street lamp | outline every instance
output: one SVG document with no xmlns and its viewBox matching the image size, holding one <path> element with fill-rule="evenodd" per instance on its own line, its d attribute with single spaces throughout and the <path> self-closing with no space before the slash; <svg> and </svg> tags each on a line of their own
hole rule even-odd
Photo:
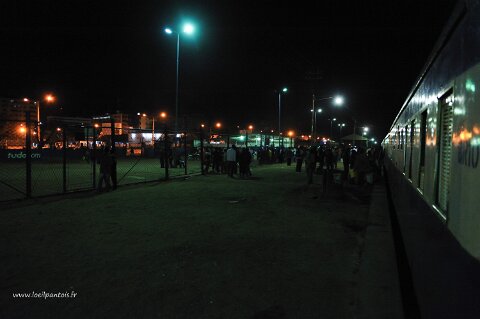
<svg viewBox="0 0 480 319">
<path fill-rule="evenodd" d="M 178 32 L 172 29 L 167 27 L 164 31 L 168 34 L 170 35 L 174 33 L 177 35 L 176 58 L 176 87 L 175 110 L 175 132 L 177 132 L 178 128 L 178 106 L 179 84 L 179 62 L 180 40 L 180 32 Z M 194 27 L 192 24 L 188 23 L 183 26 L 183 28 L 182 32 L 188 35 L 190 35 L 194 33 Z"/>
<path fill-rule="evenodd" d="M 292 139 L 294 135 L 294 131 L 290 131 L 292 130 L 288 131 L 288 135 L 290 139 L 290 149 L 292 146 Z"/>
<path fill-rule="evenodd" d="M 340 130 L 340 139 L 342 136 L 342 130 L 344 126 L 345 128 L 345 123 L 339 123 L 338 126 Z"/>
<path fill-rule="evenodd" d="M 282 93 L 286 93 L 288 90 L 285 86 L 283 89 L 278 92 L 278 109 L 279 107 L 278 116 L 278 129 L 279 135 L 281 132 L 281 95 Z"/>
<path fill-rule="evenodd" d="M 329 100 L 333 99 L 333 104 L 338 106 L 343 104 L 345 102 L 344 101 L 343 97 L 339 96 L 333 96 L 321 98 L 316 98 L 314 94 L 312 96 L 312 122 L 311 131 L 312 141 L 315 141 L 316 125 L 316 112 L 314 112 L 315 108 L 315 102 L 318 101 Z"/>
<path fill-rule="evenodd" d="M 37 117 L 37 137 L 39 141 L 42 141 L 41 137 L 41 133 L 40 126 L 42 124 L 41 121 L 40 102 L 40 100 L 38 100 L 33 102 L 36 107 Z M 46 94 L 43 99 L 48 104 L 55 102 L 56 98 L 53 94 Z M 23 101 L 25 102 L 29 102 L 31 101 L 27 98 L 24 98 Z"/>
<path fill-rule="evenodd" d="M 245 130 L 245 147 L 248 147 L 248 138 L 249 130 L 251 135 L 253 132 L 253 127 L 254 129 L 253 125 L 249 124 Z M 241 137 L 242 139 L 242 136 Z"/>
<path fill-rule="evenodd" d="M 333 124 L 333 121 L 336 121 L 336 118 L 331 118 L 329 119 L 330 123 L 330 138 L 332 141 L 333 137 L 333 126 L 332 128 Z"/>
<path fill-rule="evenodd" d="M 153 115 L 151 119 L 152 123 L 152 146 L 154 145 L 155 139 L 155 115 Z M 147 120 L 149 116 L 145 113 L 137 113 L 137 115 L 141 117 L 140 119 L 140 127 L 142 130 L 142 120 L 141 118 L 145 118 L 145 130 L 147 125 Z M 165 112 L 160 112 L 160 118 L 164 120 L 167 118 L 167 113 Z"/>
<path fill-rule="evenodd" d="M 362 131 L 362 135 L 365 136 L 367 135 L 369 131 L 369 127 L 365 126 L 363 126 L 359 127 L 363 129 Z"/>
<path fill-rule="evenodd" d="M 317 120 L 317 114 L 322 113 L 323 110 L 320 108 L 319 107 L 316 111 L 316 112 L 312 109 L 311 108 L 311 112 L 316 114 L 314 116 L 313 123 L 314 121 L 314 129 L 316 135 L 317 129 L 317 124 L 316 126 Z"/>
</svg>

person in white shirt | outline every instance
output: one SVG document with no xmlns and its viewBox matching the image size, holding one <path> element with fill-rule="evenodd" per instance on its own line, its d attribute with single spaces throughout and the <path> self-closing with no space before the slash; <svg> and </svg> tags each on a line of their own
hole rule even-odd
<svg viewBox="0 0 480 319">
<path fill-rule="evenodd" d="M 232 147 L 228 149 L 226 155 L 227 164 L 227 168 L 228 176 L 232 178 L 235 170 L 236 160 L 236 146 L 234 145 L 232 145 Z"/>
</svg>

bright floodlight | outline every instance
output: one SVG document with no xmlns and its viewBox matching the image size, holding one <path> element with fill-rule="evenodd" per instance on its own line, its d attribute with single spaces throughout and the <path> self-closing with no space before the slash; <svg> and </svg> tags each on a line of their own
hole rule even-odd
<svg viewBox="0 0 480 319">
<path fill-rule="evenodd" d="M 282 92 L 287 92 L 288 90 L 286 87 L 282 89 Z"/>
<path fill-rule="evenodd" d="M 343 98 L 344 97 L 338 96 L 336 98 L 335 96 L 334 103 L 336 105 L 342 105 L 344 101 Z"/>
<path fill-rule="evenodd" d="M 188 23 L 184 25 L 183 32 L 187 34 L 192 34 L 194 31 L 194 26 L 191 24 Z"/>
<path fill-rule="evenodd" d="M 322 111 L 322 109 L 320 108 L 316 111 L 319 113 L 323 112 Z"/>
<path fill-rule="evenodd" d="M 165 28 L 165 32 L 168 34 L 172 34 L 174 32 L 169 28 Z"/>
</svg>

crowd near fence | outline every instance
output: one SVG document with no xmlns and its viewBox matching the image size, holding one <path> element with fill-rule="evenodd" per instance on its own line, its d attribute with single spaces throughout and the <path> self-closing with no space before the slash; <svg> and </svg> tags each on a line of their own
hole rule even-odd
<svg viewBox="0 0 480 319">
<path fill-rule="evenodd" d="M 0 202 L 98 189 L 100 161 L 106 149 L 111 153 L 116 163 L 116 185 L 124 185 L 158 181 L 189 175 L 206 173 L 205 159 L 213 148 L 227 148 L 231 145 L 256 149 L 263 148 L 267 145 L 288 147 L 292 139 L 274 140 L 274 137 L 237 136 L 226 134 L 217 134 L 213 136 L 199 129 L 174 132 L 166 126 L 148 130 L 128 127 L 119 127 L 111 117 L 97 118 L 95 122 L 91 121 L 84 123 L 61 121 L 39 122 L 27 111 L 23 120 L 0 119 Z M 268 163 L 265 156 L 263 162 Z"/>
</svg>

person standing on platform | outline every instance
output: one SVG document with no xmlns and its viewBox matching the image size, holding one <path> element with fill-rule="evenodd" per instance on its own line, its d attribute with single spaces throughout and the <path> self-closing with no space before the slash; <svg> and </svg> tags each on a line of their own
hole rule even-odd
<svg viewBox="0 0 480 319">
<path fill-rule="evenodd" d="M 242 175 L 242 167 L 243 169 L 243 173 L 242 178 L 247 178 L 251 176 L 250 164 L 251 164 L 252 159 L 252 155 L 248 147 L 247 147 L 241 152 L 239 164 L 240 164 L 240 172 Z"/>
<path fill-rule="evenodd" d="M 326 147 L 328 148 L 325 151 L 325 160 L 326 168 L 328 172 L 332 172 L 332 171 L 334 167 L 334 155 L 332 150 L 330 147 Z"/>
<path fill-rule="evenodd" d="M 370 168 L 369 167 L 369 162 L 364 148 L 359 148 L 355 161 L 354 165 L 354 169 L 356 174 L 356 184 L 361 185 L 363 185 L 365 181 L 365 177 Z"/>
<path fill-rule="evenodd" d="M 304 152 L 303 147 L 299 147 L 296 152 L 295 156 L 296 162 L 296 172 L 301 172 L 301 170 L 303 162 L 304 156 Z"/>
<path fill-rule="evenodd" d="M 319 165 L 317 169 L 317 173 L 319 174 L 323 174 L 323 171 L 325 159 L 325 154 L 324 147 L 322 146 L 320 146 L 317 151 L 317 158 Z"/>
<path fill-rule="evenodd" d="M 117 186 L 117 160 L 114 147 L 110 150 L 111 164 L 111 170 L 110 174 L 111 174 L 112 185 L 112 189 L 115 190 L 116 190 Z"/>
<path fill-rule="evenodd" d="M 100 174 L 97 189 L 100 193 L 103 189 L 103 183 L 105 183 L 105 190 L 110 190 L 110 183 L 112 164 L 112 157 L 111 157 L 107 147 L 105 147 L 102 155 L 100 159 L 99 158 L 100 170 Z"/>
<path fill-rule="evenodd" d="M 316 152 L 313 146 L 308 150 L 307 151 L 305 157 L 305 162 L 307 177 L 307 183 L 312 185 L 313 181 L 313 174 L 315 170 L 316 162 Z"/>
<path fill-rule="evenodd" d="M 348 180 L 349 176 L 350 162 L 350 148 L 346 147 L 348 148 L 344 148 L 342 153 L 343 169 L 344 170 L 343 174 L 343 178 L 344 180 Z"/>
<path fill-rule="evenodd" d="M 291 148 L 287 148 L 285 156 L 286 156 L 286 160 L 287 166 L 291 166 L 292 159 L 293 155 L 293 152 Z"/>
<path fill-rule="evenodd" d="M 228 149 L 226 154 L 227 166 L 228 176 L 233 178 L 234 170 L 235 172 L 237 158 L 236 155 L 237 154 L 236 147 L 235 145 L 232 145 L 232 147 Z"/>
</svg>

